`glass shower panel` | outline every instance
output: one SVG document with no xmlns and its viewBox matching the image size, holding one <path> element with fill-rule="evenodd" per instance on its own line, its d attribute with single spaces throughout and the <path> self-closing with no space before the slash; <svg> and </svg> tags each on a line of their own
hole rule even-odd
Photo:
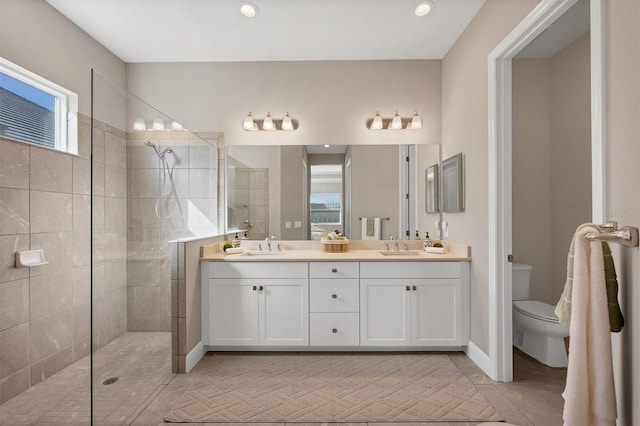
<svg viewBox="0 0 640 426">
<path fill-rule="evenodd" d="M 221 214 L 218 193 L 218 138 L 215 134 L 200 137 L 140 99 L 93 71 L 92 124 L 92 190 L 91 202 L 93 214 L 91 230 L 92 250 L 92 412 L 95 423 L 119 424 L 133 422 L 143 411 L 145 401 L 157 393 L 176 368 L 171 343 L 177 344 L 177 335 L 171 335 L 178 322 L 177 302 L 171 298 L 177 293 L 177 280 L 172 280 L 171 254 L 169 241 L 191 237 L 217 235 Z"/>
<path fill-rule="evenodd" d="M 259 240 L 269 237 L 269 168 L 253 168 L 247 166 L 229 154 L 227 160 L 227 186 L 228 190 L 227 205 L 227 228 L 230 233 L 239 230 L 246 230 L 248 238 Z"/>
</svg>

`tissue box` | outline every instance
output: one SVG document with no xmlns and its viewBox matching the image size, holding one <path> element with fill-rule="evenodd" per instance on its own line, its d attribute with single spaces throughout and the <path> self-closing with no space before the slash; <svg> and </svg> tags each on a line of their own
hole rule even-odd
<svg viewBox="0 0 640 426">
<path fill-rule="evenodd" d="M 322 251 L 332 253 L 348 252 L 349 243 L 349 239 L 341 240 L 329 240 L 321 239 L 321 245 Z"/>
</svg>

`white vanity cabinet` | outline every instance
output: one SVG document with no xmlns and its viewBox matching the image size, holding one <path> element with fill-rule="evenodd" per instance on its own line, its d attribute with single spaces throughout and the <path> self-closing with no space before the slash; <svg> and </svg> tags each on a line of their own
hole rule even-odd
<svg viewBox="0 0 640 426">
<path fill-rule="evenodd" d="M 362 262 L 360 274 L 360 338 L 360 346 L 407 346 L 454 347 L 466 345 L 468 340 L 468 264 L 463 262 L 388 262 L 382 263 Z"/>
<path fill-rule="evenodd" d="M 359 262 L 310 262 L 309 267 L 310 295 L 310 345 L 328 347 L 359 346 Z"/>
<path fill-rule="evenodd" d="M 469 263 L 464 261 L 370 261 L 366 260 L 322 261 L 229 261 L 202 262 L 202 333 L 203 345 L 208 348 L 215 348 L 256 350 L 285 348 L 329 350 L 372 350 L 376 348 L 451 349 L 461 348 L 468 344 L 468 310 Z"/>
<path fill-rule="evenodd" d="M 203 335 L 208 346 L 307 346 L 309 342 L 308 274 L 307 263 L 291 262 L 253 262 L 249 263 L 217 262 L 203 263 L 203 273 L 208 279 L 203 281 Z"/>
</svg>

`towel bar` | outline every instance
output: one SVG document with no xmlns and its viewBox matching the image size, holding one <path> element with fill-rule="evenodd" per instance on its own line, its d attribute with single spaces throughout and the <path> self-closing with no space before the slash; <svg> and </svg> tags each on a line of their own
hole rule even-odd
<svg viewBox="0 0 640 426">
<path fill-rule="evenodd" d="M 381 216 L 380 220 L 390 220 L 390 217 L 388 217 L 382 218 Z M 359 217 L 358 220 L 366 219 L 367 218 Z"/>
<path fill-rule="evenodd" d="M 639 239 L 638 228 L 630 226 L 625 227 L 619 230 L 615 229 L 615 222 L 604 225 L 610 225 L 604 228 L 607 229 L 611 229 L 604 232 L 598 233 L 589 233 L 585 234 L 584 238 L 590 241 L 600 240 L 601 241 L 607 241 L 621 244 L 627 247 L 639 247 Z"/>
</svg>

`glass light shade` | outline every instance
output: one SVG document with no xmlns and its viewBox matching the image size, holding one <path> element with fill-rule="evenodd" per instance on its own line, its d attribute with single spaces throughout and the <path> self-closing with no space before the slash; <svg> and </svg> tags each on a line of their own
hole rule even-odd
<svg viewBox="0 0 640 426">
<path fill-rule="evenodd" d="M 140 131 L 146 131 L 146 125 L 144 119 L 140 117 L 136 117 L 133 123 L 133 130 Z"/>
<path fill-rule="evenodd" d="M 153 130 L 160 131 L 164 131 L 165 129 L 165 125 L 163 120 L 162 119 L 162 118 L 157 117 L 155 118 L 154 118 L 152 126 Z"/>
<path fill-rule="evenodd" d="M 252 116 L 250 112 L 244 119 L 243 124 L 243 128 L 246 130 L 254 130 L 254 124 L 255 124 Z"/>
<path fill-rule="evenodd" d="M 373 119 L 371 124 L 370 127 L 371 130 L 379 130 L 383 128 L 383 124 L 382 119 L 378 111 L 376 114 Z"/>
<path fill-rule="evenodd" d="M 272 119 L 270 115 L 270 113 L 268 113 L 265 118 L 263 122 L 263 126 L 262 129 L 268 131 L 275 130 L 275 126 Z"/>
<path fill-rule="evenodd" d="M 283 119 L 282 122 L 282 130 L 289 131 L 294 130 L 292 121 L 288 113 L 287 111 L 287 113 Z"/>
<path fill-rule="evenodd" d="M 413 129 L 421 129 L 422 127 L 422 120 L 420 116 L 415 112 L 413 117 L 410 123 L 410 128 Z"/>
<path fill-rule="evenodd" d="M 402 129 L 402 120 L 397 111 L 396 112 L 389 126 L 389 129 L 398 130 L 398 129 Z"/>
<path fill-rule="evenodd" d="M 184 129 L 184 127 L 179 123 L 173 120 L 171 126 L 172 130 L 177 131 L 183 131 Z"/>
</svg>

